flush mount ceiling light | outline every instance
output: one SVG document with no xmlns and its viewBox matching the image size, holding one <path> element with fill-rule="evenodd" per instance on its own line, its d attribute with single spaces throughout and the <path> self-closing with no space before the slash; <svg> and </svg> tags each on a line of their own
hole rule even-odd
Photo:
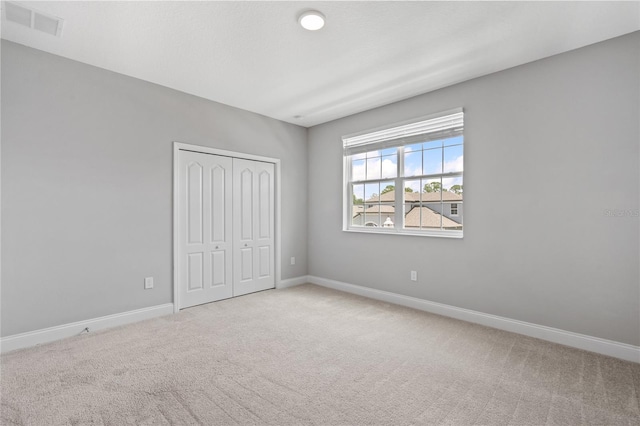
<svg viewBox="0 0 640 426">
<path fill-rule="evenodd" d="M 314 10 L 310 10 L 302 13 L 298 19 L 299 24 L 305 29 L 312 31 L 319 30 L 324 26 L 325 20 L 325 16 L 320 12 Z"/>
</svg>

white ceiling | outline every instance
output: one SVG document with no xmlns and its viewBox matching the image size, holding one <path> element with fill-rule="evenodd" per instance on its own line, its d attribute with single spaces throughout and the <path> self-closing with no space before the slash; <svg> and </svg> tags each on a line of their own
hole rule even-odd
<svg viewBox="0 0 640 426">
<path fill-rule="evenodd" d="M 29 7 L 63 18 L 65 22 L 61 38 L 25 28 L 11 22 L 2 21 L 2 38 L 82 62 L 278 119 L 308 127 L 484 75 L 635 31 L 640 30 L 640 2 L 270 2 L 182 2 L 19 2 Z M 314 32 L 303 30 L 297 23 L 297 15 L 310 8 L 319 9 L 328 18 L 324 29 Z"/>
</svg>

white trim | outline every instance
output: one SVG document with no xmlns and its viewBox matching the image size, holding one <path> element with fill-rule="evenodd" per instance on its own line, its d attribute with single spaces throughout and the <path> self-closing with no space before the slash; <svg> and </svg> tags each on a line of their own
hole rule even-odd
<svg viewBox="0 0 640 426">
<path fill-rule="evenodd" d="M 174 313 L 179 313 L 178 293 L 179 293 L 177 285 L 178 279 L 178 246 L 178 239 L 177 232 L 179 228 L 178 218 L 179 218 L 178 207 L 179 205 L 177 200 L 179 191 L 179 187 L 178 178 L 180 170 L 179 169 L 179 146 L 182 145 L 174 141 L 173 148 L 173 194 L 172 198 L 173 212 L 172 243 L 173 259 L 172 265 L 173 273 L 173 307 Z"/>
<path fill-rule="evenodd" d="M 182 150 L 230 157 L 272 163 L 275 165 L 275 264 L 275 277 L 276 289 L 281 279 L 281 181 L 281 163 L 280 159 L 249 154 L 190 144 L 174 141 L 173 146 L 173 230 L 173 307 L 174 313 L 178 313 L 180 309 L 179 307 L 178 274 L 177 266 L 178 262 L 178 238 L 177 234 L 179 225 L 178 222 L 178 175 L 179 171 L 178 156 L 178 152 Z"/>
<path fill-rule="evenodd" d="M 179 150 L 184 150 L 196 152 L 230 157 L 272 163 L 276 164 L 280 162 L 280 160 L 276 158 L 267 157 L 244 153 L 219 149 L 210 147 L 190 144 L 179 142 L 174 142 L 174 154 Z"/>
<path fill-rule="evenodd" d="M 15 350 L 79 335 L 87 328 L 91 332 L 132 323 L 161 316 L 168 315 L 173 313 L 173 304 L 169 303 L 167 304 L 159 305 L 101 317 L 47 328 L 5 337 L 0 340 L 0 352 L 4 353 Z"/>
<path fill-rule="evenodd" d="M 532 337 L 625 360 L 640 363 L 640 347 L 554 328 L 521 321 L 439 303 L 413 297 L 328 279 L 309 275 L 308 281 L 314 284 L 374 299 L 404 306 L 436 314 L 454 318 Z"/>
<path fill-rule="evenodd" d="M 276 285 L 276 289 L 283 289 L 287 288 L 304 284 L 309 282 L 309 277 L 305 275 L 306 276 L 302 276 L 288 279 L 282 280 Z"/>
<path fill-rule="evenodd" d="M 414 231 L 405 229 L 387 228 L 375 226 L 352 226 L 341 231 L 345 232 L 382 234 L 391 235 L 429 237 L 450 238 L 459 239 L 463 239 L 463 231 L 457 230 L 440 230 Z"/>
</svg>

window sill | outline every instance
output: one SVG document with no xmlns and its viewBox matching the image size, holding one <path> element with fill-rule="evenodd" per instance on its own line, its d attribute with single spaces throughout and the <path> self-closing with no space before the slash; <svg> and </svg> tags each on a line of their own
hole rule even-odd
<svg viewBox="0 0 640 426">
<path fill-rule="evenodd" d="M 429 237 L 446 238 L 463 239 L 463 231 L 454 230 L 452 231 L 416 231 L 404 230 L 388 229 L 372 227 L 368 229 L 362 228 L 349 228 L 343 229 L 343 232 L 359 233 L 364 234 L 380 234 L 389 235 L 410 236 Z"/>
</svg>

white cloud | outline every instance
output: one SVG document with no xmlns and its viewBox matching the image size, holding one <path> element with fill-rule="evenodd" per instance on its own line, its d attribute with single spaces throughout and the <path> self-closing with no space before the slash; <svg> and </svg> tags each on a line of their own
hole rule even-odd
<svg viewBox="0 0 640 426">
<path fill-rule="evenodd" d="M 462 171 L 463 169 L 463 157 L 462 155 L 458 157 L 451 161 L 445 162 L 443 168 L 444 173 L 451 172 L 455 172 Z"/>
<path fill-rule="evenodd" d="M 352 172 L 352 180 L 358 181 L 360 180 L 364 180 L 365 176 L 365 164 L 363 163 L 364 164 L 354 166 Z"/>
<path fill-rule="evenodd" d="M 387 159 L 383 160 L 382 163 L 382 177 L 385 178 L 395 178 L 397 174 L 397 164 L 395 163 L 391 160 L 387 158 Z"/>
<path fill-rule="evenodd" d="M 354 166 L 352 172 L 352 179 L 356 181 L 366 179 L 366 164 L 375 171 L 369 171 L 369 178 L 373 179 L 386 178 L 395 178 L 397 173 L 397 165 L 392 160 L 385 158 L 381 164 L 381 159 L 379 157 L 374 159 L 370 159 Z M 378 175 L 382 169 L 382 176 Z"/>
<path fill-rule="evenodd" d="M 422 168 L 419 164 L 418 166 L 411 170 L 406 170 L 406 167 L 405 170 L 405 176 L 417 176 L 422 175 Z"/>
</svg>

